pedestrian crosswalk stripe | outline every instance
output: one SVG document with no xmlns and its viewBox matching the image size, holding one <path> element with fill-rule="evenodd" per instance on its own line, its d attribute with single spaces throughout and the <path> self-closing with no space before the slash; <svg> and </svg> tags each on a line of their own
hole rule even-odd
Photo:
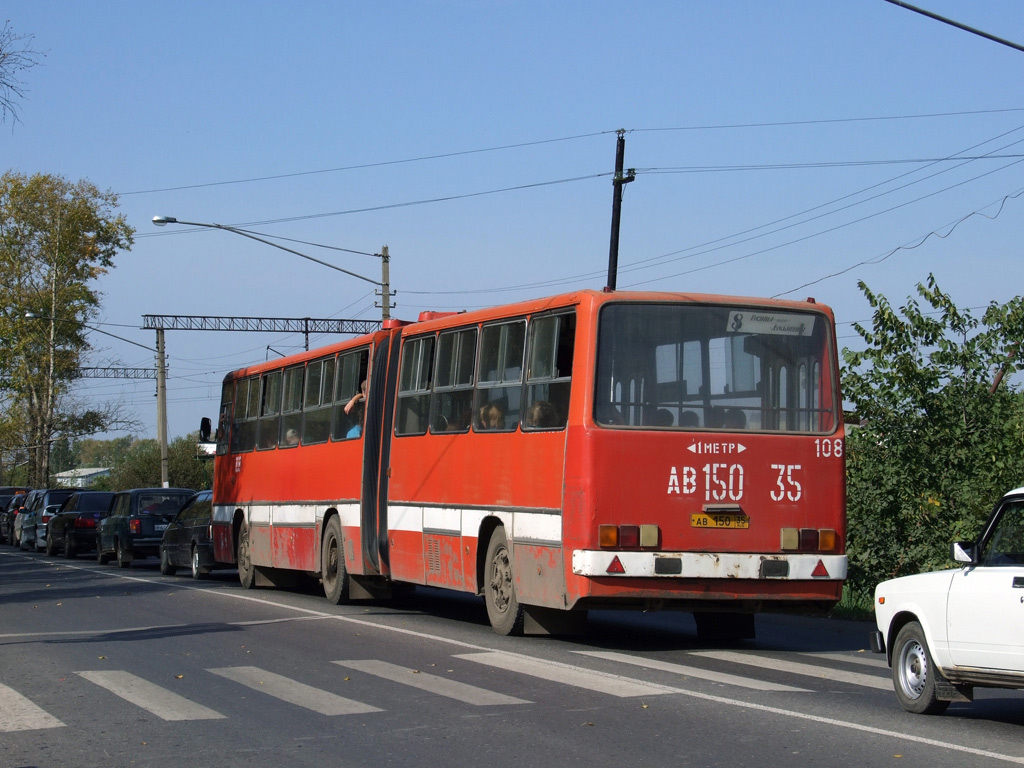
<svg viewBox="0 0 1024 768">
<path fill-rule="evenodd" d="M 456 655 L 455 658 L 467 660 L 555 682 L 621 697 L 649 696 L 677 692 L 677 689 L 586 669 L 571 665 L 547 661 L 521 655 L 498 652 L 482 652 Z"/>
<path fill-rule="evenodd" d="M 757 667 L 787 673 L 817 678 L 830 682 L 842 682 L 882 690 L 891 690 L 891 682 L 886 678 L 843 670 L 832 666 L 828 667 L 797 662 L 793 662 L 767 655 L 722 651 L 693 651 L 691 655 Z"/>
<path fill-rule="evenodd" d="M 383 711 L 377 708 L 357 701 L 351 700 L 271 672 L 252 666 L 228 667 L 208 670 L 210 672 L 289 703 L 329 716 L 372 713 Z"/>
<path fill-rule="evenodd" d="M 178 694 L 125 671 L 111 670 L 107 671 L 81 671 L 74 673 L 166 721 L 222 719 L 224 715 L 194 702 Z"/>
<path fill-rule="evenodd" d="M 811 692 L 806 689 L 739 676 L 711 670 L 614 652 L 590 651 L 575 651 L 579 654 L 666 672 L 757 690 L 779 692 Z"/>
<path fill-rule="evenodd" d="M 454 699 L 476 706 L 485 706 L 511 704 L 527 704 L 531 702 L 432 674 L 416 671 L 386 662 L 374 660 L 345 660 L 332 663 L 388 680 Z"/>
<path fill-rule="evenodd" d="M 12 732 L 63 727 L 65 724 L 58 719 L 50 715 L 16 691 L 0 683 L 0 732 Z"/>
</svg>

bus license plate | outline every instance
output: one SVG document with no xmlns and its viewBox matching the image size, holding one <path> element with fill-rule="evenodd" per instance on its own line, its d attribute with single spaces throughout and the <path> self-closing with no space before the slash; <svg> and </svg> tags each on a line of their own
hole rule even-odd
<svg viewBox="0 0 1024 768">
<path fill-rule="evenodd" d="M 749 516 L 744 514 L 732 513 L 696 513 L 691 515 L 691 527 L 704 528 L 745 529 L 749 528 Z"/>
</svg>

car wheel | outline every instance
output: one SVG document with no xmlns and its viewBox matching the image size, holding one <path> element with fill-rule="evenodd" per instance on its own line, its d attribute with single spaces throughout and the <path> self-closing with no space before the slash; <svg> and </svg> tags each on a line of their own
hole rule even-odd
<svg viewBox="0 0 1024 768">
<path fill-rule="evenodd" d="M 167 576 L 174 575 L 176 571 L 176 567 L 170 561 L 169 551 L 165 548 L 161 547 L 160 552 L 160 573 Z"/>
<path fill-rule="evenodd" d="M 108 554 L 104 553 L 101 547 L 100 539 L 97 537 L 96 547 L 97 557 L 97 562 L 102 565 L 108 563 L 110 558 Z"/>
<path fill-rule="evenodd" d="M 524 608 L 517 600 L 511 554 L 503 526 L 493 531 L 488 545 L 485 562 L 484 597 L 489 621 L 494 631 L 501 635 L 522 635 L 524 623 Z"/>
<path fill-rule="evenodd" d="M 46 555 L 52 557 L 56 556 L 56 550 L 53 544 L 52 537 L 48 534 L 46 538 L 45 551 Z"/>
<path fill-rule="evenodd" d="M 342 534 L 338 517 L 334 516 L 329 521 L 325 530 L 321 555 L 321 577 L 326 598 L 333 604 L 342 604 L 348 602 L 349 592 L 349 586 L 348 577 L 345 565 Z"/>
<path fill-rule="evenodd" d="M 204 577 L 207 570 L 200 565 L 200 558 L 198 548 L 194 543 L 191 549 L 191 556 L 190 560 L 191 564 L 191 574 L 193 579 L 200 579 Z"/>
<path fill-rule="evenodd" d="M 131 565 L 132 559 L 131 554 L 126 551 L 119 541 L 115 541 L 115 556 L 118 567 L 127 568 Z"/>
<path fill-rule="evenodd" d="M 244 524 L 240 527 L 236 558 L 240 582 L 243 588 L 250 589 L 255 586 L 255 567 L 252 563 L 251 556 L 248 525 Z"/>
<path fill-rule="evenodd" d="M 63 548 L 63 557 L 66 559 L 76 559 L 77 554 L 69 538 L 66 534 L 65 536 Z"/>
<path fill-rule="evenodd" d="M 900 704 L 906 711 L 918 714 L 939 714 L 948 707 L 949 702 L 938 700 L 936 681 L 941 675 L 932 662 L 932 658 L 921 625 L 913 620 L 901 628 L 893 646 L 892 673 L 895 692 Z"/>
</svg>

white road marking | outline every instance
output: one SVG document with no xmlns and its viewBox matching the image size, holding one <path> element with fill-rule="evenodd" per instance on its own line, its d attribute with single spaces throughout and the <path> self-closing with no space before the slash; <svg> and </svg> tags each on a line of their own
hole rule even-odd
<svg viewBox="0 0 1024 768">
<path fill-rule="evenodd" d="M 47 713 L 16 691 L 0 683 L 0 732 L 7 733 L 19 731 L 64 727 L 64 723 Z"/>
<path fill-rule="evenodd" d="M 428 673 L 413 670 L 383 661 L 373 660 L 345 660 L 332 663 L 388 680 L 461 701 L 476 706 L 486 706 L 512 704 L 527 704 L 531 702 Z"/>
<path fill-rule="evenodd" d="M 81 671 L 74 673 L 166 721 L 223 719 L 225 716 L 146 680 L 124 671 L 112 670 L 108 671 Z"/>
<path fill-rule="evenodd" d="M 729 674 L 701 668 L 613 652 L 593 651 L 574 651 L 579 654 L 671 673 L 755 690 L 779 692 L 812 692 L 806 689 Z"/>
<path fill-rule="evenodd" d="M 842 670 L 832 666 L 815 665 L 789 661 L 767 655 L 726 651 L 694 651 L 690 655 L 714 659 L 815 678 L 828 682 L 840 682 L 882 690 L 891 690 L 891 682 L 886 678 Z"/>
<path fill-rule="evenodd" d="M 375 707 L 330 693 L 297 681 L 251 666 L 242 666 L 207 670 L 210 672 L 276 698 L 327 716 L 362 714 L 384 711 Z"/>
<path fill-rule="evenodd" d="M 633 680 L 625 677 L 595 671 L 571 665 L 548 661 L 517 654 L 493 651 L 489 652 L 456 655 L 455 658 L 471 661 L 559 683 L 620 697 L 633 697 L 657 695 L 676 692 L 673 688 L 656 684 Z"/>
</svg>

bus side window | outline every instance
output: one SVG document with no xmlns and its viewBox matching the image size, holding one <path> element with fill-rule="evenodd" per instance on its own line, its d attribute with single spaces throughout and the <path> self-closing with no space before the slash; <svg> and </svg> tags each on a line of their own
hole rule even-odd
<svg viewBox="0 0 1024 768">
<path fill-rule="evenodd" d="M 474 415 L 474 429 L 488 431 L 510 431 L 515 429 L 519 421 L 521 407 L 525 328 L 524 320 L 486 326 L 482 329 Z"/>
<path fill-rule="evenodd" d="M 527 405 L 524 411 L 523 426 L 525 430 L 564 428 L 567 422 L 575 335 L 575 314 L 562 314 L 533 318 L 530 326 L 527 375 Z"/>
<path fill-rule="evenodd" d="M 284 371 L 282 413 L 278 445 L 284 447 L 293 447 L 299 445 L 302 417 L 302 399 L 304 379 L 304 366 L 294 366 Z"/>
<path fill-rule="evenodd" d="M 217 444 L 216 451 L 217 455 L 224 455 L 229 452 L 231 443 L 231 422 L 236 381 L 229 381 L 222 386 L 222 396 L 216 438 Z"/>
<path fill-rule="evenodd" d="M 477 328 L 442 333 L 439 337 L 432 403 L 431 432 L 463 432 L 469 429 L 472 414 L 473 398 L 473 377 L 476 355 Z"/>
<path fill-rule="evenodd" d="M 369 353 L 367 348 L 341 355 L 338 361 L 337 381 L 335 386 L 334 407 L 333 440 L 353 439 L 361 435 L 365 410 L 364 403 L 347 414 L 344 409 L 346 405 L 361 388 L 368 375 Z"/>
<path fill-rule="evenodd" d="M 326 442 L 330 436 L 332 401 L 334 387 L 336 358 L 330 357 L 309 363 L 306 370 L 306 381 L 301 436 L 303 444 L 314 444 Z"/>
<path fill-rule="evenodd" d="M 262 386 L 258 432 L 258 448 L 262 450 L 276 447 L 278 440 L 282 397 L 281 384 L 282 372 L 278 370 L 264 374 L 261 379 Z"/>
<path fill-rule="evenodd" d="M 256 442 L 257 422 L 259 398 L 259 377 L 251 377 L 237 382 L 237 388 L 234 415 L 234 422 L 232 428 L 232 452 L 246 452 L 254 449 Z"/>
<path fill-rule="evenodd" d="M 398 405 L 395 426 L 395 435 L 421 435 L 426 433 L 429 413 L 434 336 L 425 336 L 405 341 L 403 345 L 399 380 Z"/>
</svg>

